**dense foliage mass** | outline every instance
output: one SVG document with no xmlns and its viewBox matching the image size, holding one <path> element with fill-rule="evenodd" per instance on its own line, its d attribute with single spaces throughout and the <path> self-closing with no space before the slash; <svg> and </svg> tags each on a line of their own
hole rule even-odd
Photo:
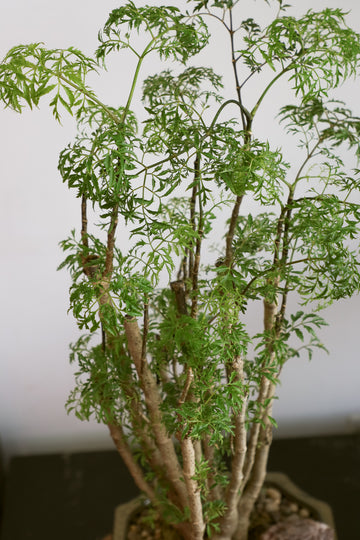
<svg viewBox="0 0 360 540">
<path fill-rule="evenodd" d="M 141 490 L 151 499 L 156 509 L 188 539 L 246 539 L 249 516 L 263 482 L 273 425 L 272 404 L 282 366 L 291 358 L 322 345 L 315 332 L 324 324 L 317 307 L 358 292 L 360 283 L 358 244 L 360 211 L 352 196 L 360 190 L 359 170 L 348 171 L 342 160 L 344 146 L 355 159 L 359 154 L 360 120 L 334 95 L 334 89 L 357 72 L 360 56 L 360 37 L 347 26 L 341 9 L 309 10 L 301 19 L 290 16 L 282 0 L 267 2 L 274 19 L 263 28 L 251 16 L 245 18 L 239 1 L 188 1 L 189 11 L 181 12 L 176 6 L 137 6 L 132 1 L 112 11 L 99 36 L 99 46 L 93 59 L 73 48 L 49 50 L 39 43 L 11 48 L 0 67 L 0 100 L 20 113 L 24 105 L 35 107 L 46 94 L 56 120 L 64 109 L 76 118 L 79 127 L 77 138 L 60 154 L 59 169 L 63 180 L 80 201 L 82 228 L 61 243 L 67 257 L 62 265 L 71 271 L 70 307 L 84 334 L 72 347 L 71 360 L 77 362 L 76 387 L 67 404 L 81 420 L 91 416 L 108 425 L 116 445 Z M 279 110 L 280 119 L 303 155 L 296 171 L 279 148 L 253 129 L 254 118 L 261 117 L 263 100 L 282 83 L 293 89 L 293 101 Z M 132 52 L 135 64 L 126 104 L 109 106 L 87 84 L 89 73 L 103 70 L 107 57 L 124 49 Z M 205 48 L 211 38 L 207 25 L 210 19 L 229 35 L 230 57 L 223 60 L 232 63 L 235 83 L 232 99 L 222 98 L 222 78 L 209 67 L 198 67 L 192 57 Z M 141 65 L 150 55 L 158 55 L 165 64 L 162 71 L 141 81 Z M 140 127 L 132 109 L 135 90 L 142 83 L 145 120 Z M 256 304 L 263 329 L 253 336 L 247 324 L 248 304 Z M 223 228 L 223 241 L 216 254 L 208 249 Z M 292 293 L 304 307 L 290 312 L 287 305 Z M 256 79 L 258 91 L 245 102 L 246 89 Z M 94 212 L 96 228 L 87 223 L 90 204 Z M 249 214 L 248 203 L 255 201 L 259 210 Z"/>
</svg>

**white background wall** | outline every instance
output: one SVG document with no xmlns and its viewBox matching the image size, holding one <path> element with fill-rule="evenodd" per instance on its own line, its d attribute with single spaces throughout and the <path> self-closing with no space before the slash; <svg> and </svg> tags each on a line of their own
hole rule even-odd
<svg viewBox="0 0 360 540">
<path fill-rule="evenodd" d="M 74 417 L 66 415 L 64 404 L 73 384 L 73 367 L 68 364 L 68 343 L 76 340 L 78 333 L 71 316 L 67 314 L 69 280 L 65 271 L 55 272 L 63 256 L 58 244 L 74 226 L 79 228 L 78 203 L 61 182 L 57 169 L 57 154 L 75 135 L 75 126 L 73 120 L 64 116 L 62 127 L 55 123 L 49 109 L 44 106 L 40 110 L 26 111 L 20 116 L 9 110 L 1 110 L 0 145 L 0 436 L 6 454 L 80 450 L 112 447 L 106 428 L 95 423 L 82 423 Z M 292 436 L 319 433 L 349 432 L 360 425 L 360 369 L 358 340 L 360 316 L 360 297 L 334 304 L 325 315 L 331 326 L 321 334 L 331 353 L 317 352 L 310 366 L 306 358 L 294 361 L 285 368 L 275 413 L 279 423 L 278 436 Z M 15 44 L 42 41 L 49 47 L 65 47 L 73 45 L 90 54 L 97 47 L 97 33 L 110 10 L 124 3 L 119 0 L 63 0 L 59 2 L 44 0 L 0 0 L 0 57 Z M 105 102 L 115 105 L 124 104 L 130 67 L 126 62 L 122 65 L 119 57 L 110 64 L 117 68 L 115 73 L 107 75 L 102 82 L 94 78 L 93 83 Z M 294 0 L 293 13 L 300 13 L 309 8 L 340 7 L 353 12 L 348 20 L 355 29 L 360 30 L 360 5 L 357 0 L 327 1 Z M 213 66 L 218 72 L 225 68 L 222 53 L 227 45 L 218 36 L 209 51 L 194 61 Z M 341 92 L 355 112 L 360 116 L 359 81 L 347 85 Z M 268 100 L 264 105 L 264 124 L 255 126 L 258 135 L 269 130 L 276 111 L 276 103 Z M 264 2 L 247 0 L 247 4 L 265 16 L 269 9 Z M 225 69 L 227 86 L 232 88 L 231 69 L 229 64 Z M 152 73 L 159 68 L 150 62 L 145 67 L 144 73 Z M 280 84 L 275 91 L 280 104 L 285 90 Z M 183 0 L 174 3 L 179 6 L 186 4 Z"/>
</svg>

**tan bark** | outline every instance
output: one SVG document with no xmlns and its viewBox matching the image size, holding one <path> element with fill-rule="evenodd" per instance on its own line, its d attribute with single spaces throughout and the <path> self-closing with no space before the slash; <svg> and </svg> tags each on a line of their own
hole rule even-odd
<svg viewBox="0 0 360 540">
<path fill-rule="evenodd" d="M 231 266 L 233 255 L 233 250 L 232 245 L 235 232 L 241 204 L 243 199 L 243 195 L 237 197 L 233 209 L 228 231 L 226 237 L 226 250 L 224 264 L 229 267 Z"/>
<path fill-rule="evenodd" d="M 260 422 L 255 422 L 257 423 L 253 423 L 251 428 L 244 465 L 244 473 L 242 481 L 241 488 L 245 486 L 248 481 L 253 467 L 260 434 L 261 426 Z M 258 398 L 256 403 L 263 404 L 268 394 L 270 382 L 264 375 L 261 380 Z"/>
<path fill-rule="evenodd" d="M 237 528 L 233 540 L 247 540 L 250 515 L 265 480 L 269 450 L 272 439 L 272 425 L 268 418 L 271 416 L 275 386 L 265 375 L 262 376 L 257 403 L 263 410 L 259 419 L 262 421 L 263 425 L 259 422 L 253 424 L 250 436 L 247 455 L 245 460 L 244 469 L 244 476 L 241 488 L 244 489 L 243 493 L 239 502 L 238 509 L 239 516 Z M 268 332 L 267 343 L 267 347 L 271 364 L 274 359 L 274 354 L 272 348 L 272 340 L 271 333 L 275 328 L 278 305 L 277 298 L 272 302 L 264 301 L 264 330 Z M 278 285 L 280 279 L 276 278 L 274 285 Z M 266 364 L 262 367 L 266 370 Z"/>
<path fill-rule="evenodd" d="M 265 479 L 269 452 L 272 439 L 272 426 L 268 419 L 272 411 L 272 400 L 275 390 L 275 384 L 271 383 L 269 389 L 268 396 L 271 400 L 265 409 L 264 416 L 265 428 L 261 428 L 253 466 L 250 477 L 240 501 L 238 508 L 238 521 L 237 528 L 232 540 L 247 540 L 248 536 L 248 531 L 250 520 L 250 514 L 259 495 Z"/>
<path fill-rule="evenodd" d="M 182 473 L 174 447 L 173 441 L 169 436 L 162 421 L 162 416 L 160 408 L 161 400 L 155 378 L 150 370 L 146 360 L 142 358 L 142 340 L 140 330 L 138 326 L 137 320 L 132 318 L 124 321 L 125 332 L 127 337 L 129 350 L 138 374 L 141 387 L 144 393 L 144 396 L 154 434 L 156 445 L 162 458 L 167 477 L 180 502 L 182 508 L 186 507 L 188 503 L 188 498 L 182 477 Z"/>
<path fill-rule="evenodd" d="M 200 491 L 198 483 L 195 478 L 196 470 L 196 464 L 195 451 L 193 442 L 190 438 L 186 437 L 180 441 L 183 460 L 183 470 L 185 483 L 189 499 L 190 520 L 191 528 L 191 540 L 202 540 L 205 528 L 203 517 L 202 505 Z"/>
<path fill-rule="evenodd" d="M 230 481 L 227 488 L 225 500 L 226 510 L 219 523 L 221 533 L 218 537 L 214 537 L 219 539 L 231 538 L 236 529 L 238 520 L 238 512 L 237 508 L 240 496 L 240 490 L 243 478 L 243 470 L 247 447 L 245 422 L 246 418 L 246 401 L 244 396 L 244 401 L 240 412 L 234 418 L 235 431 L 234 444 L 234 453 L 232 459 Z M 236 373 L 236 380 L 244 382 L 243 361 L 240 357 L 236 357 L 231 367 L 231 371 Z"/>
<path fill-rule="evenodd" d="M 148 483 L 145 479 L 142 471 L 134 459 L 132 452 L 127 443 L 122 430 L 120 426 L 117 426 L 113 424 L 108 425 L 110 432 L 111 436 L 114 442 L 116 447 L 124 462 L 131 474 L 136 484 L 142 492 L 146 494 L 153 504 L 155 502 L 155 493 L 152 487 Z"/>
<path fill-rule="evenodd" d="M 141 445 L 142 449 L 148 460 L 153 470 L 157 472 L 161 477 L 163 468 L 163 460 L 154 442 L 153 438 L 150 434 L 150 430 L 152 429 L 149 419 L 144 413 L 141 403 L 139 401 L 139 397 L 135 389 L 135 382 L 131 376 L 122 386 L 129 406 L 129 414 L 131 419 L 133 431 Z"/>
<path fill-rule="evenodd" d="M 175 299 L 177 307 L 179 314 L 186 315 L 188 312 L 186 301 L 186 291 L 184 282 L 182 280 L 178 280 L 170 283 L 171 288 L 175 295 Z"/>
<path fill-rule="evenodd" d="M 220 486 L 215 484 L 215 477 L 213 473 L 216 467 L 215 460 L 215 453 L 214 446 L 210 445 L 210 435 L 206 434 L 203 439 L 202 444 L 204 457 L 208 464 L 209 468 L 209 473 L 207 479 L 207 487 L 210 493 L 209 494 L 210 500 L 221 500 L 223 495 Z"/>
</svg>

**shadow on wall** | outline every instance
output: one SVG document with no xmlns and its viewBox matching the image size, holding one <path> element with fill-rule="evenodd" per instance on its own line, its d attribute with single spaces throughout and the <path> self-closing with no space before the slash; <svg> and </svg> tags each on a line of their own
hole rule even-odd
<svg viewBox="0 0 360 540">
<path fill-rule="evenodd" d="M 278 429 L 274 430 L 274 438 L 278 439 L 285 438 L 294 438 L 298 437 L 302 438 L 314 436 L 341 435 L 356 434 L 360 434 L 360 412 L 351 414 L 336 417 L 332 416 L 328 418 L 319 417 L 311 419 L 297 419 L 293 417 L 289 418 L 283 418 L 279 423 Z"/>
<path fill-rule="evenodd" d="M 114 445 L 109 435 L 106 427 L 104 426 L 102 431 L 97 434 L 84 436 L 79 435 L 75 437 L 70 434 L 56 437 L 52 436 L 47 438 L 43 436 L 31 439 L 22 440 L 22 442 L 9 440 L 3 445 L 3 449 L 0 455 L 0 461 L 2 464 L 3 471 L 7 470 L 11 458 L 17 456 L 23 456 L 47 454 L 67 454 L 81 452 L 91 452 L 111 450 L 115 450 Z M 0 466 L 0 485 L 1 483 L 1 464 Z"/>
</svg>

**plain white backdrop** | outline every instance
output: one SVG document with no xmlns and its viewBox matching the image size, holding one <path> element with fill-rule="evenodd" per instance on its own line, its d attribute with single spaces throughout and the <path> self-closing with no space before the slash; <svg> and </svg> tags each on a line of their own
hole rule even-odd
<svg viewBox="0 0 360 540">
<path fill-rule="evenodd" d="M 75 122 L 65 115 L 61 126 L 55 122 L 45 102 L 38 111 L 26 111 L 21 115 L 1 108 L 0 152 L 0 437 L 6 455 L 112 448 L 106 428 L 93 422 L 83 423 L 65 412 L 64 404 L 73 385 L 73 368 L 68 361 L 68 344 L 77 339 L 78 333 L 71 315 L 67 315 L 69 279 L 65 271 L 55 272 L 63 256 L 58 244 L 75 227 L 80 227 L 78 203 L 62 183 L 57 168 L 58 153 L 75 136 Z M 274 414 L 280 424 L 276 436 L 299 436 L 311 434 L 349 432 L 360 428 L 360 369 L 359 356 L 360 300 L 359 296 L 334 304 L 323 314 L 331 326 L 320 333 L 331 354 L 315 351 L 311 364 L 304 358 L 290 362 L 284 370 Z M 63 0 L 59 2 L 44 0 L 0 0 L 0 58 L 15 44 L 43 41 L 48 48 L 76 46 L 89 55 L 96 49 L 98 32 L 111 9 L 123 4 L 124 0 Z M 111 70 L 99 81 L 94 75 L 92 82 L 105 103 L 116 106 L 124 103 L 133 66 L 126 55 L 121 53 L 109 63 Z M 278 105 L 290 98 L 283 82 L 276 89 L 275 98 L 265 101 L 261 125 L 257 122 L 254 127 L 257 136 L 264 138 L 275 129 L 278 147 L 287 143 L 274 118 Z M 310 8 L 338 7 L 351 12 L 348 23 L 360 32 L 360 3 L 356 0 L 294 0 L 291 13 L 301 14 Z M 211 47 L 193 62 L 204 64 L 224 73 L 227 90 L 233 88 L 231 65 L 224 64 L 224 48 L 229 45 L 217 33 Z M 346 84 L 340 94 L 356 114 L 360 115 L 359 93 L 360 79 Z M 255 9 L 262 20 L 271 12 L 263 0 L 245 0 L 244 5 L 244 18 L 249 17 L 245 8 Z M 150 74 L 160 69 L 156 61 L 148 61 L 142 74 Z M 291 151 L 286 159 L 297 159 L 296 152 Z M 180 7 L 186 5 L 185 0 L 173 0 Z M 168 2 L 147 2 L 158 5 Z"/>
</svg>

